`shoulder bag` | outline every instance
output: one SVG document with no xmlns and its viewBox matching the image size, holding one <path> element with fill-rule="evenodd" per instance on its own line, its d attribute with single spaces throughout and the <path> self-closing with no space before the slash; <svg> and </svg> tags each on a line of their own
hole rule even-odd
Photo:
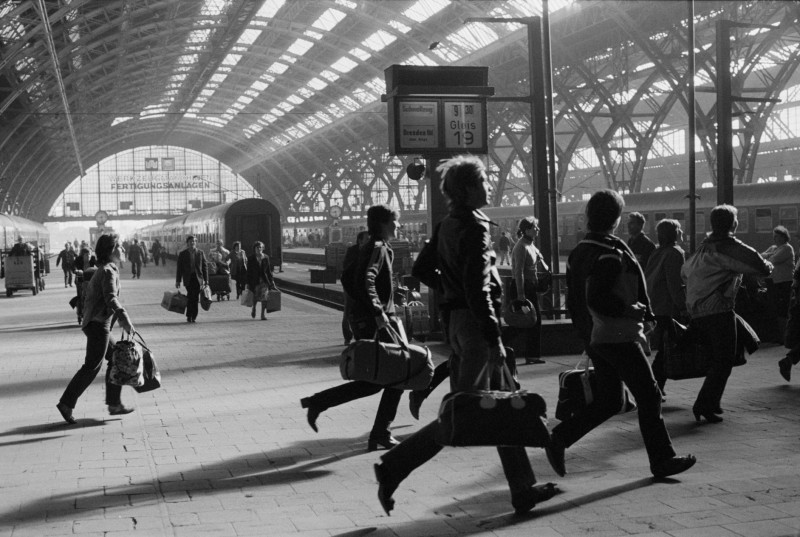
<svg viewBox="0 0 800 537">
<path fill-rule="evenodd" d="M 558 401 L 554 417 L 562 421 L 566 420 L 585 408 L 594 401 L 594 395 L 596 388 L 595 369 L 589 366 L 590 360 L 589 356 L 584 352 L 581 360 L 574 369 L 564 371 L 559 374 L 559 388 Z M 626 413 L 637 409 L 636 403 L 627 387 L 623 385 L 622 395 L 617 413 Z"/>
<path fill-rule="evenodd" d="M 126 339 L 124 330 L 121 338 L 113 345 L 109 377 L 110 382 L 117 385 L 123 386 L 127 385 L 136 387 L 144 385 L 144 371 L 142 357 L 133 340 L 129 333 Z"/>
</svg>

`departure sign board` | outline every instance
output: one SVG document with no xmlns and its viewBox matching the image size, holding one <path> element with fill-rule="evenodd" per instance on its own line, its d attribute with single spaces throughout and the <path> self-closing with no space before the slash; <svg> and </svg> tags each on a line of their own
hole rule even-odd
<svg viewBox="0 0 800 537">
<path fill-rule="evenodd" d="M 425 99 L 416 98 L 396 97 L 390 101 L 390 144 L 395 154 L 423 154 L 427 152 L 437 153 L 459 151 L 477 154 L 487 153 L 486 118 L 486 100 L 445 97 L 437 97 Z"/>
<path fill-rule="evenodd" d="M 484 109 L 482 101 L 453 101 L 443 100 L 444 114 L 445 149 L 460 149 L 477 152 L 485 146 L 484 135 L 486 131 L 484 120 Z"/>
<path fill-rule="evenodd" d="M 398 102 L 398 140 L 401 148 L 418 150 L 431 149 L 437 149 L 439 145 L 439 133 L 438 120 L 439 103 L 435 101 L 403 101 Z"/>
</svg>

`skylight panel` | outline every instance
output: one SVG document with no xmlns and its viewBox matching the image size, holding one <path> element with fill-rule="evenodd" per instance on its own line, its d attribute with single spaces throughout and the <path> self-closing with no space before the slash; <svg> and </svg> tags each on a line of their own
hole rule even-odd
<svg viewBox="0 0 800 537">
<path fill-rule="evenodd" d="M 201 89 L 200 95 L 207 98 L 214 94 L 215 90 L 211 89 L 203 89 L 202 91 Z"/>
<path fill-rule="evenodd" d="M 200 29 L 191 31 L 186 42 L 192 44 L 200 43 L 204 43 L 207 41 L 211 31 L 210 29 Z"/>
<path fill-rule="evenodd" d="M 342 73 L 347 73 L 357 66 L 358 66 L 358 63 L 346 57 L 342 57 L 331 65 L 332 68 Z"/>
<path fill-rule="evenodd" d="M 329 105 L 326 109 L 330 114 L 336 118 L 340 118 L 345 117 L 346 111 L 341 108 L 334 102 Z"/>
<path fill-rule="evenodd" d="M 117 117 L 112 121 L 111 125 L 112 127 L 116 125 L 132 119 L 133 119 L 133 116 L 119 116 L 121 117 Z"/>
<path fill-rule="evenodd" d="M 381 50 L 396 40 L 397 36 L 383 30 L 378 30 L 362 42 L 362 45 L 376 52 Z"/>
<path fill-rule="evenodd" d="M 345 96 L 341 98 L 340 97 L 339 101 L 343 106 L 347 108 L 351 111 L 357 111 L 360 107 L 356 101 L 349 96 Z"/>
<path fill-rule="evenodd" d="M 419 23 L 423 22 L 443 9 L 450 4 L 450 0 L 419 0 L 404 12 L 403 15 L 414 21 Z"/>
<path fill-rule="evenodd" d="M 378 96 L 373 93 L 366 88 L 356 89 L 352 94 L 361 104 L 361 105 L 365 105 L 375 101 L 378 99 Z"/>
<path fill-rule="evenodd" d="M 362 61 L 366 61 L 371 58 L 372 54 L 358 47 L 355 47 L 349 51 L 349 54 L 357 58 Z"/>
<path fill-rule="evenodd" d="M 340 77 L 338 74 L 333 72 L 333 71 L 328 70 L 324 70 L 320 72 L 320 76 L 329 81 L 329 82 L 333 82 L 337 81 Z"/>
<path fill-rule="evenodd" d="M 304 121 L 306 125 L 310 127 L 313 130 L 311 131 L 321 128 L 325 126 L 319 119 L 314 116 L 309 116 Z"/>
<path fill-rule="evenodd" d="M 268 83 L 272 83 L 276 80 L 275 77 L 265 72 L 259 78 L 259 80 L 264 81 Z"/>
<path fill-rule="evenodd" d="M 322 39 L 323 35 L 323 34 L 320 33 L 315 31 L 307 30 L 302 34 L 305 36 L 318 41 Z"/>
<path fill-rule="evenodd" d="M 297 56 L 302 56 L 310 49 L 314 46 L 314 43 L 310 41 L 303 39 L 299 38 L 287 48 L 287 52 L 288 52 Z"/>
<path fill-rule="evenodd" d="M 434 55 L 440 57 L 445 63 L 449 63 L 457 61 L 461 59 L 462 55 L 458 51 L 454 50 L 451 46 L 445 45 L 440 45 L 432 51 Z"/>
<path fill-rule="evenodd" d="M 250 128 L 254 133 L 257 133 L 263 130 L 263 126 L 257 123 L 250 125 L 249 129 Z"/>
<path fill-rule="evenodd" d="M 222 65 L 231 66 L 236 66 L 243 56 L 240 54 L 229 54 L 225 56 L 222 62 Z"/>
<path fill-rule="evenodd" d="M 328 83 L 323 81 L 318 78 L 315 77 L 310 80 L 307 84 L 309 87 L 317 91 L 319 91 L 323 89 L 328 86 Z"/>
<path fill-rule="evenodd" d="M 291 95 L 286 98 L 286 100 L 296 106 L 302 104 L 305 100 L 295 95 Z"/>
<path fill-rule="evenodd" d="M 311 26 L 324 31 L 331 31 L 346 17 L 346 13 L 336 9 L 330 8 L 323 13 Z"/>
<path fill-rule="evenodd" d="M 282 111 L 278 111 L 281 113 L 279 114 L 269 113 L 262 116 L 262 120 L 263 120 L 268 124 L 272 123 L 276 121 L 277 121 L 279 115 L 281 116 L 284 115 Z M 273 111 L 275 110 L 274 108 Z"/>
<path fill-rule="evenodd" d="M 263 30 L 259 30 L 247 28 L 242 33 L 240 37 L 237 42 L 242 44 L 249 45 L 255 42 L 257 38 L 261 35 L 262 31 Z"/>
<path fill-rule="evenodd" d="M 344 6 L 350 9 L 355 9 L 359 6 L 356 3 L 350 0 L 336 0 L 335 4 Z"/>
<path fill-rule="evenodd" d="M 266 0 L 262 6 L 256 14 L 257 17 L 273 18 L 284 4 L 285 4 L 285 0 Z"/>
<path fill-rule="evenodd" d="M 438 63 L 425 54 L 419 53 L 421 54 L 416 54 L 409 57 L 404 61 L 400 63 L 403 64 L 423 66 L 434 66 L 438 65 Z"/>
<path fill-rule="evenodd" d="M 168 80 L 173 83 L 178 82 L 183 82 L 185 79 L 187 75 L 184 73 L 180 73 L 182 74 L 175 74 L 170 76 Z"/>
<path fill-rule="evenodd" d="M 468 51 L 473 52 L 491 44 L 500 37 L 488 25 L 481 23 L 470 23 L 463 28 L 449 35 L 446 39 L 451 42 L 458 45 Z"/>
<path fill-rule="evenodd" d="M 292 64 L 296 63 L 296 58 L 293 56 L 287 54 L 283 54 L 278 58 L 282 61 L 287 63 L 288 64 Z"/>
<path fill-rule="evenodd" d="M 228 0 L 205 0 L 200 12 L 203 16 L 217 16 L 221 14 L 224 10 L 228 3 Z"/>
<path fill-rule="evenodd" d="M 268 87 L 269 87 L 269 84 L 264 82 L 260 80 L 257 80 L 252 83 L 251 88 L 253 88 L 258 94 Z M 254 95 L 254 97 L 256 96 L 258 95 Z"/>
<path fill-rule="evenodd" d="M 320 119 L 323 123 L 328 124 L 332 123 L 333 120 L 326 113 L 322 112 L 316 112 L 315 116 Z"/>
<path fill-rule="evenodd" d="M 277 105 L 278 107 L 279 108 L 285 112 L 289 112 L 294 109 L 294 106 L 284 101 L 285 102 L 282 102 Z"/>
<path fill-rule="evenodd" d="M 238 97 L 237 102 L 239 102 L 245 105 L 249 104 L 254 100 L 250 97 L 245 95 L 242 95 Z"/>
<path fill-rule="evenodd" d="M 285 115 L 285 114 L 282 109 L 276 108 L 274 108 L 270 110 L 270 113 L 278 117 Z"/>
<path fill-rule="evenodd" d="M 227 77 L 227 74 L 221 73 L 216 73 L 211 76 L 210 81 L 218 83 L 222 83 Z"/>
<path fill-rule="evenodd" d="M 269 67 L 265 70 L 269 73 L 272 73 L 278 75 L 282 74 L 288 69 L 288 65 L 279 62 L 275 62 Z"/>
<path fill-rule="evenodd" d="M 401 33 L 405 34 L 409 32 L 412 28 L 396 20 L 393 20 L 389 22 L 389 26 L 393 28 Z"/>
<path fill-rule="evenodd" d="M 189 54 L 187 55 L 183 55 L 178 58 L 178 64 L 191 65 L 197 63 L 199 56 L 196 54 Z"/>
<path fill-rule="evenodd" d="M 386 88 L 384 79 L 380 77 L 376 77 L 366 82 L 366 86 L 374 92 L 378 94 L 382 94 L 386 93 Z"/>
<path fill-rule="evenodd" d="M 308 100 L 310 98 L 314 95 L 315 95 L 315 92 L 310 89 L 306 86 L 298 88 L 297 92 L 304 100 Z"/>
<path fill-rule="evenodd" d="M 305 133 L 303 134 L 309 134 L 312 132 L 306 125 L 301 122 L 298 123 L 294 126 Z"/>
</svg>

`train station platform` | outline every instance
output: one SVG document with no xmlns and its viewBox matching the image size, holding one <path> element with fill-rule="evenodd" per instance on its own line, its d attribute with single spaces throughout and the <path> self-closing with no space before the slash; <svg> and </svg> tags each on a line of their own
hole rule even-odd
<svg viewBox="0 0 800 537">
<path fill-rule="evenodd" d="M 143 395 L 124 387 L 123 401 L 137 410 L 123 417 L 107 415 L 101 377 L 84 394 L 75 410 L 78 425 L 65 425 L 54 405 L 83 358 L 85 339 L 68 304 L 75 290 L 63 287 L 58 274 L 49 275 L 47 289 L 36 297 L 22 291 L 0 301 L 0 537 L 45 536 L 205 536 L 334 537 L 521 536 L 554 537 L 646 535 L 650 537 L 762 537 L 800 535 L 800 369 L 790 384 L 778 376 L 777 361 L 785 352 L 777 346 L 764 347 L 733 373 L 723 400 L 724 422 L 715 425 L 695 423 L 690 410 L 701 380 L 668 382 L 664 414 L 678 453 L 695 453 L 699 464 L 672 480 L 652 480 L 634 413 L 614 417 L 567 451 L 567 477 L 555 477 L 541 449 L 527 450 L 540 483 L 555 481 L 564 492 L 524 516 L 514 516 L 496 452 L 489 448 L 447 448 L 400 486 L 391 518 L 380 509 L 372 466 L 381 454 L 366 452 L 367 435 L 379 398 L 366 398 L 322 413 L 317 434 L 310 429 L 298 399 L 340 383 L 337 359 L 341 350 L 340 312 L 286 295 L 281 312 L 270 314 L 267 321 L 255 320 L 235 300 L 216 302 L 192 324 L 159 306 L 163 292 L 174 288 L 174 264 L 163 267 L 146 266 L 141 280 L 130 280 L 128 263 L 123 269 L 122 298 L 136 326 L 153 349 L 163 375 L 163 388 Z M 546 398 L 551 417 L 556 406 L 558 373 L 576 364 L 578 356 L 547 357 L 545 364 L 519 366 L 522 385 Z M 420 422 L 410 416 L 404 396 L 392 432 L 401 439 L 434 418 L 447 386 L 440 386 L 422 408 Z M 447 354 L 441 345 L 433 345 L 437 363 Z"/>
</svg>

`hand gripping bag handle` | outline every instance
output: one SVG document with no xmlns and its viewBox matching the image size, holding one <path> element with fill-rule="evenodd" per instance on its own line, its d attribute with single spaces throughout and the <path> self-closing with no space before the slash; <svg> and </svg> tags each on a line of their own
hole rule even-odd
<svg viewBox="0 0 800 537">
<path fill-rule="evenodd" d="M 505 362 L 499 365 L 490 363 L 488 360 L 482 368 L 477 377 L 473 387 L 476 391 L 483 391 L 482 386 L 486 385 L 490 379 L 492 373 L 495 368 L 499 368 L 501 372 L 500 385 L 499 390 L 512 392 L 516 391 L 512 373 L 511 372 Z"/>
</svg>

